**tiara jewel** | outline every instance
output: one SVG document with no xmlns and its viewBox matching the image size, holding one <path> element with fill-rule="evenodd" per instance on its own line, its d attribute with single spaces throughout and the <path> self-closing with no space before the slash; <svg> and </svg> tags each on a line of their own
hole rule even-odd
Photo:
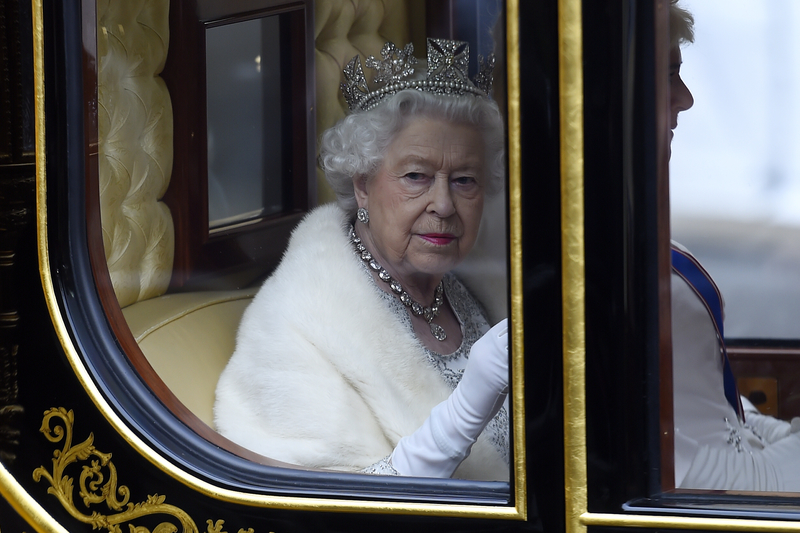
<svg viewBox="0 0 800 533">
<path fill-rule="evenodd" d="M 428 39 L 428 47 L 427 54 L 429 79 L 448 81 L 463 81 L 468 79 L 467 73 L 469 57 L 469 45 L 465 42 L 436 39 Z"/>
<path fill-rule="evenodd" d="M 415 72 L 416 59 L 413 55 L 413 45 L 409 43 L 401 50 L 396 47 L 394 43 L 386 42 L 381 51 L 381 61 L 370 55 L 364 62 L 366 67 L 376 71 L 374 83 L 383 86 L 370 92 L 358 55 L 352 58 L 343 71 L 345 80 L 341 85 L 341 89 L 350 110 L 369 110 L 379 104 L 383 98 L 408 88 L 440 94 L 459 96 L 469 93 L 488 98 L 492 85 L 492 72 L 496 61 L 492 53 L 485 59 L 478 55 L 479 71 L 473 82 L 468 77 L 469 47 L 468 42 L 427 38 L 427 76 L 423 79 L 409 79 Z"/>
<path fill-rule="evenodd" d="M 408 77 L 414 73 L 414 66 L 417 62 L 417 58 L 413 56 L 414 47 L 412 43 L 407 44 L 402 51 L 398 50 L 394 43 L 386 42 L 381 51 L 382 61 L 376 60 L 373 56 L 369 56 L 365 62 L 366 67 L 373 69 L 377 71 L 374 81 L 376 83 L 380 83 L 401 81 L 403 77 Z"/>
</svg>

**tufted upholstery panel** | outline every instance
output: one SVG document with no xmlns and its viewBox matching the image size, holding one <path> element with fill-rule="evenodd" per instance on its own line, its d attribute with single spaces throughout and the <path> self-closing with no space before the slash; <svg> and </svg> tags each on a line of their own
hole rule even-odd
<svg viewBox="0 0 800 533">
<path fill-rule="evenodd" d="M 410 41 L 408 0 L 317 0 L 315 7 L 315 53 L 316 69 L 317 133 L 321 134 L 346 115 L 347 106 L 339 88 L 342 78 L 342 71 L 347 62 L 358 54 L 363 58 L 370 55 L 378 56 L 384 43 L 390 40 L 401 47 Z M 335 196 L 328 186 L 322 173 L 318 168 L 318 198 L 321 203 L 335 200 Z M 365 70 L 368 77 L 371 71 Z"/>
<path fill-rule="evenodd" d="M 166 85 L 158 75 L 163 68 L 168 50 L 168 0 L 97 0 L 98 29 L 97 38 L 99 71 L 98 76 L 99 180 L 103 242 L 111 280 L 121 308 L 166 292 L 171 275 L 174 252 L 174 229 L 169 209 L 160 199 L 166 191 L 172 168 L 172 106 Z"/>
</svg>

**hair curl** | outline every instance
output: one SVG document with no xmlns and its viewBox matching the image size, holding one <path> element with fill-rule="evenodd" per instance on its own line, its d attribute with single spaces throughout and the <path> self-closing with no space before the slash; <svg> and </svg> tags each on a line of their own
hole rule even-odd
<svg viewBox="0 0 800 533">
<path fill-rule="evenodd" d="M 691 13 L 678 5 L 679 0 L 671 0 L 669 8 L 670 48 L 674 48 L 685 44 L 694 42 L 694 19 Z"/>
<path fill-rule="evenodd" d="M 399 92 L 369 111 L 357 112 L 347 116 L 324 133 L 321 139 L 319 163 L 342 208 L 352 216 L 357 209 L 353 181 L 353 176 L 363 176 L 368 179 L 376 172 L 382 163 L 387 148 L 412 119 L 421 117 L 443 119 L 453 123 L 473 125 L 482 133 L 485 146 L 487 179 L 486 192 L 490 196 L 502 190 L 505 172 L 504 141 L 505 135 L 503 121 L 496 103 L 486 98 L 467 95 L 458 97 L 440 96 L 412 89 L 407 89 Z"/>
</svg>

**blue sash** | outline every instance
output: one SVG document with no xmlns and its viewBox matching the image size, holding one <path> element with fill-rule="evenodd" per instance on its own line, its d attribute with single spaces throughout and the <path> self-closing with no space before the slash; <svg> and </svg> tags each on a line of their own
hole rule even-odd
<svg viewBox="0 0 800 533">
<path fill-rule="evenodd" d="M 713 322 L 719 343 L 723 369 L 724 389 L 725 397 L 736 412 L 740 420 L 744 422 L 744 413 L 735 378 L 731 368 L 724 339 L 722 308 L 722 299 L 719 289 L 706 271 L 693 256 L 673 247 L 671 250 L 672 268 L 678 275 L 688 283 L 704 304 Z"/>
</svg>

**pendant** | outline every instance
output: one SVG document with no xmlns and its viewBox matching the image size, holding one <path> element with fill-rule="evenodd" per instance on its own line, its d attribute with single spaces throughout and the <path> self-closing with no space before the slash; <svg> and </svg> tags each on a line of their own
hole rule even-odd
<svg viewBox="0 0 800 533">
<path fill-rule="evenodd" d="M 429 324 L 432 335 L 439 341 L 444 341 L 447 337 L 445 332 L 443 328 L 436 324 L 431 322 Z"/>
</svg>

